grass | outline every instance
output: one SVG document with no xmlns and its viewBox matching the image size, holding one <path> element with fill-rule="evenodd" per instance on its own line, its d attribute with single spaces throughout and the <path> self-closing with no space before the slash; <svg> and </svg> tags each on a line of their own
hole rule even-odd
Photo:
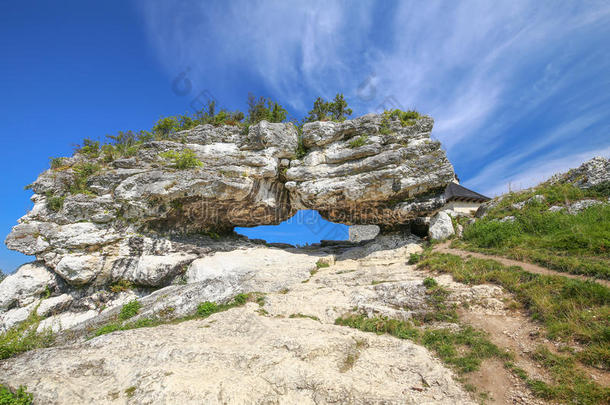
<svg viewBox="0 0 610 405">
<path fill-rule="evenodd" d="M 610 204 L 602 204 L 591 207 L 571 216 L 566 211 L 549 212 L 548 208 L 553 205 L 564 204 L 587 198 L 607 199 L 607 188 L 601 187 L 595 189 L 583 190 L 569 184 L 548 185 L 544 184 L 534 189 L 506 195 L 484 218 L 465 228 L 462 241 L 453 242 L 455 247 L 491 254 L 503 255 L 514 259 L 531 261 L 556 270 L 606 279 L 610 279 L 610 228 L 607 224 L 610 217 Z M 515 209 L 512 204 L 529 200 L 533 195 L 543 195 L 546 199 L 541 202 L 531 201 L 521 209 Z M 500 222 L 496 220 L 509 215 L 515 216 L 515 222 Z"/>
<path fill-rule="evenodd" d="M 167 151 L 159 154 L 161 157 L 171 161 L 174 168 L 181 170 L 196 168 L 202 166 L 203 164 L 197 157 L 197 156 L 193 150 L 186 148 L 180 152 L 173 150 Z"/>
<path fill-rule="evenodd" d="M 133 289 L 134 285 L 133 283 L 127 280 L 123 279 L 121 279 L 110 285 L 110 291 L 114 293 L 124 292 Z"/>
<path fill-rule="evenodd" d="M 55 196 L 51 193 L 47 191 L 46 198 L 47 198 L 46 205 L 49 210 L 56 212 L 60 211 L 63 207 L 65 196 Z"/>
<path fill-rule="evenodd" d="M 30 350 L 34 349 L 47 347 L 53 344 L 55 340 L 55 335 L 49 330 L 37 334 L 36 330 L 42 318 L 36 315 L 36 309 L 34 309 L 29 317 L 24 321 L 1 334 L 0 335 L 0 359 L 5 359 Z"/>
<path fill-rule="evenodd" d="M 178 323 L 194 319 L 203 319 L 208 317 L 215 313 L 226 311 L 232 308 L 245 305 L 248 302 L 257 302 L 260 306 L 264 305 L 264 296 L 260 293 L 249 293 L 247 294 L 237 294 L 232 300 L 225 304 L 219 304 L 208 301 L 200 303 L 197 308 L 196 313 L 192 315 L 168 320 L 158 317 L 142 318 L 135 321 L 127 323 L 123 322 L 111 322 L 99 328 L 93 332 L 91 337 L 99 336 L 117 331 L 121 331 L 141 328 L 146 327 L 153 327 L 170 323 Z M 130 314 L 133 312 L 133 305 L 127 312 Z M 122 307 L 121 314 L 124 309 L 129 303 Z M 119 321 L 121 319 L 119 314 Z"/>
<path fill-rule="evenodd" d="M 316 266 L 319 270 L 321 268 L 326 268 L 330 267 L 330 264 L 328 262 L 321 259 L 316 262 Z"/>
<path fill-rule="evenodd" d="M 27 392 L 26 387 L 20 386 L 16 391 L 12 391 L 6 387 L 0 384 L 0 405 L 29 405 L 33 403 L 33 395 Z"/>
<path fill-rule="evenodd" d="M 360 147 L 365 145 L 368 139 L 368 135 L 361 135 L 353 139 L 348 142 L 348 147 L 351 148 L 355 148 Z"/>
<path fill-rule="evenodd" d="M 505 360 L 511 357 L 488 340 L 485 333 L 468 326 L 463 327 L 457 331 L 446 329 L 421 329 L 409 322 L 393 319 L 378 317 L 371 318 L 357 314 L 348 314 L 336 319 L 335 325 L 347 326 L 367 332 L 373 332 L 379 334 L 388 334 L 398 338 L 411 340 L 435 352 L 445 363 L 450 365 L 460 374 L 479 370 L 482 359 L 497 358 Z"/>
<path fill-rule="evenodd" d="M 142 306 L 140 302 L 137 300 L 132 300 L 121 308 L 118 318 L 122 321 L 129 319 L 133 317 L 138 314 Z"/>
<path fill-rule="evenodd" d="M 546 338 L 569 345 L 579 344 L 580 349 L 576 350 L 567 346 L 564 354 L 555 354 L 541 346 L 531 356 L 533 361 L 547 370 L 552 378 L 551 384 L 529 378 L 527 374 L 509 361 L 505 363 L 506 367 L 526 382 L 534 394 L 541 398 L 569 403 L 588 404 L 602 403 L 610 397 L 610 389 L 601 387 L 587 376 L 579 363 L 604 370 L 610 370 L 610 289 L 597 283 L 570 279 L 564 277 L 533 274 L 524 271 L 517 267 L 504 266 L 492 260 L 485 260 L 473 258 L 465 259 L 453 255 L 427 252 L 418 267 L 451 274 L 456 281 L 471 285 L 489 283 L 500 285 L 513 294 L 515 300 L 528 311 L 531 318 L 544 324 L 546 328 Z"/>
<path fill-rule="evenodd" d="M 547 329 L 548 338 L 557 341 L 580 343 L 584 349 L 574 355 L 585 364 L 603 369 L 610 370 L 610 289 L 602 285 L 593 282 L 570 279 L 559 276 L 538 275 L 526 272 L 518 267 L 508 267 L 494 261 L 473 258 L 465 259 L 449 254 L 431 253 L 419 264 L 420 268 L 452 274 L 455 281 L 471 285 L 489 283 L 500 285 L 513 294 L 515 299 L 528 311 L 532 319 L 544 323 Z"/>
<path fill-rule="evenodd" d="M 96 173 L 100 171 L 100 167 L 98 164 L 89 162 L 83 162 L 72 166 L 73 174 L 72 182 L 69 187 L 69 192 L 72 194 L 94 194 L 87 188 L 87 181 L 89 177 Z"/>
<path fill-rule="evenodd" d="M 289 316 L 289 318 L 306 318 L 311 319 L 316 321 L 320 321 L 321 320 L 317 317 L 312 315 L 307 315 L 300 313 L 294 313 Z"/>
</svg>

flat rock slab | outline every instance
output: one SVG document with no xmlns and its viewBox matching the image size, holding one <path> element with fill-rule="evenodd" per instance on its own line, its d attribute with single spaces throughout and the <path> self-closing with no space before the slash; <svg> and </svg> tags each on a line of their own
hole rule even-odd
<svg viewBox="0 0 610 405">
<path fill-rule="evenodd" d="M 132 403 L 136 404 L 248 404 L 269 403 L 292 404 L 358 403 L 367 404 L 458 404 L 472 403 L 469 397 L 453 379 L 452 374 L 423 348 L 407 341 L 322 323 L 314 320 L 267 317 L 257 314 L 258 304 L 249 304 L 244 307 L 213 315 L 207 319 L 109 334 L 75 346 L 38 350 L 4 362 L 0 366 L 0 383 L 23 384 L 35 395 L 37 403 L 54 404 Z M 348 358 L 358 351 L 353 365 Z"/>
</svg>

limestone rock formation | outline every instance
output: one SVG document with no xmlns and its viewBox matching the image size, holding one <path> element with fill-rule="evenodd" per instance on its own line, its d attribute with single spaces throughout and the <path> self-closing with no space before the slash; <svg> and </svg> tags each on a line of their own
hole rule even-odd
<svg viewBox="0 0 610 405">
<path fill-rule="evenodd" d="M 250 289 L 267 292 L 262 303 L 251 303 L 202 319 L 107 334 L 87 340 L 92 330 L 110 320 L 119 308 L 106 309 L 67 335 L 77 341 L 65 340 L 61 346 L 37 350 L 0 362 L 0 383 L 13 387 L 26 384 L 38 403 L 54 404 L 79 403 L 197 404 L 202 403 L 303 403 L 468 404 L 475 403 L 458 382 L 454 374 L 429 351 L 410 341 L 334 325 L 336 317 L 355 310 L 374 316 L 390 316 L 401 320 L 437 310 L 430 304 L 423 280 L 430 275 L 406 264 L 411 253 L 421 252 L 420 240 L 402 235 L 381 235 L 375 241 L 331 253 L 323 248 L 288 251 L 266 247 L 240 249 L 201 259 L 213 275 L 204 280 L 168 286 L 140 299 L 143 308 L 133 321 L 152 316 L 172 318 L 177 313 L 188 313 L 201 301 L 225 302 L 226 295 Z M 502 290 L 492 286 L 471 287 L 454 282 L 446 275 L 436 278 L 449 291 L 448 302 L 458 304 L 465 302 L 483 312 L 504 308 Z M 334 264 L 314 272 L 305 269 L 322 258 Z M 225 271 L 216 272 L 213 258 L 217 255 Z M 269 259 L 267 268 L 258 266 L 266 255 Z M 75 319 L 75 315 L 64 311 L 65 320 Z M 233 283 L 236 275 L 245 275 L 238 284 Z M 254 258 L 252 268 L 246 271 L 249 258 Z"/>
<path fill-rule="evenodd" d="M 382 115 L 370 114 L 359 118 L 342 122 L 315 122 L 304 125 L 302 141 L 309 152 L 301 159 L 296 159 L 298 135 L 294 124 L 261 122 L 244 133 L 240 127 L 203 125 L 176 134 L 169 140 L 148 142 L 141 145 L 132 157 L 109 161 L 101 156 L 92 157 L 82 152 L 62 160 L 61 166 L 45 171 L 32 185 L 34 207 L 13 229 L 5 241 L 9 248 L 34 256 L 51 272 L 72 286 L 107 285 L 122 279 L 144 287 L 165 286 L 185 272 L 191 262 L 203 255 L 220 249 L 214 246 L 214 238 L 229 233 L 236 226 L 275 224 L 287 219 L 299 209 L 317 209 L 326 219 L 347 224 L 374 224 L 393 227 L 409 223 L 413 218 L 432 213 L 442 204 L 442 189 L 453 177 L 453 169 L 437 141 L 429 140 L 433 122 L 431 118 L 423 117 L 404 127 L 398 121 L 384 120 Z M 164 153 L 190 152 L 202 163 L 180 171 Z"/>
<path fill-rule="evenodd" d="M 606 183 L 610 183 L 610 161 L 607 157 L 597 156 L 585 162 L 580 166 L 565 173 L 553 176 L 550 180 L 551 183 L 555 183 L 559 182 L 564 183 L 571 183 L 581 188 L 588 188 Z"/>
</svg>

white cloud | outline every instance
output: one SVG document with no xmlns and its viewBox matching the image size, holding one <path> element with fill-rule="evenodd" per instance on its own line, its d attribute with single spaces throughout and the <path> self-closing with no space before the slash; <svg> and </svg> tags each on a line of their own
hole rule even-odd
<svg viewBox="0 0 610 405">
<path fill-rule="evenodd" d="M 556 158 L 550 159 L 546 158 L 531 160 L 520 167 L 520 173 L 495 177 L 489 176 L 494 181 L 487 181 L 487 186 L 479 190 L 484 194 L 491 196 L 496 196 L 508 192 L 509 188 L 514 191 L 524 189 L 538 184 L 548 179 L 554 174 L 564 172 L 568 169 L 577 167 L 584 162 L 596 156 L 610 157 L 610 146 L 602 149 L 596 149 L 570 154 L 566 154 Z M 466 182 L 466 186 L 473 187 L 470 182 Z"/>
<path fill-rule="evenodd" d="M 319 1 L 303 2 L 290 1 L 176 2 L 175 1 L 139 2 L 152 43 L 171 76 L 189 66 L 196 80 L 231 69 L 247 72 L 273 93 L 273 97 L 304 113 L 315 96 L 331 97 L 336 91 L 342 91 L 358 113 L 373 111 L 386 98 L 392 96 L 405 108 L 414 107 L 435 117 L 434 136 L 441 140 L 456 165 L 482 171 L 466 183 L 493 192 L 493 184 L 533 174 L 532 161 L 543 167 L 562 169 L 561 163 L 572 164 L 572 157 L 591 155 L 583 150 L 606 147 L 610 141 L 599 126 L 610 119 L 608 109 L 610 82 L 604 72 L 610 71 L 610 61 L 602 39 L 610 34 L 610 4 L 604 1 L 562 3 L 525 1 L 401 2 L 392 5 L 386 2 Z M 374 90 L 372 99 L 357 97 L 359 85 L 373 73 Z M 549 121 L 551 109 L 555 120 L 543 129 L 523 127 L 523 122 L 535 123 Z M 595 136 L 605 136 L 607 141 L 601 143 L 586 131 L 596 127 Z M 576 150 L 570 141 L 576 134 L 583 134 Z M 587 86 L 596 80 L 597 89 Z M 224 83 L 221 79 L 215 79 L 216 86 Z"/>
</svg>

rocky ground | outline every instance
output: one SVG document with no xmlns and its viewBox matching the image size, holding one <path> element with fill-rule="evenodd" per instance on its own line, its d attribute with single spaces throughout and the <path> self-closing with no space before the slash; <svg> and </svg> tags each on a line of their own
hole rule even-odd
<svg viewBox="0 0 610 405">
<path fill-rule="evenodd" d="M 455 373 L 424 348 L 409 341 L 334 325 L 335 318 L 352 311 L 374 316 L 386 316 L 397 319 L 409 319 L 415 314 L 429 311 L 423 280 L 431 275 L 407 264 L 410 254 L 421 251 L 420 243 L 412 238 L 409 243 L 397 247 L 377 242 L 332 253 L 321 251 L 304 253 L 314 261 L 300 267 L 276 263 L 249 274 L 249 290 L 266 291 L 264 305 L 253 303 L 213 315 L 205 319 L 111 333 L 88 340 L 78 333 L 64 346 L 36 350 L 2 362 L 0 382 L 14 386 L 26 384 L 38 403 L 255 403 L 362 403 L 411 404 L 475 403 L 473 396 L 464 390 Z M 469 312 L 485 316 L 506 314 L 507 295 L 498 287 L 489 285 L 471 287 L 453 282 L 449 276 L 439 276 L 435 279 L 450 291 L 449 301 L 470 307 Z M 492 367 L 478 389 L 483 392 L 490 391 L 498 403 L 529 403 L 527 391 L 516 380 L 503 381 L 500 388 L 494 375 L 505 375 L 503 369 Z M 225 253 L 225 273 L 217 275 L 217 281 L 231 283 L 231 263 L 237 263 L 233 269 L 241 268 L 240 260 L 252 256 L 248 250 Z M 276 255 L 286 260 L 286 255 L 301 256 L 304 252 L 294 253 L 266 248 L 266 256 L 271 263 Z M 161 290 L 155 293 L 176 306 L 173 296 L 185 294 Z M 146 303 L 139 317 L 148 316 L 156 304 Z M 201 294 L 196 300 L 212 299 L 216 296 Z M 316 264 L 320 259 L 331 266 L 319 268 Z M 276 277 L 267 277 L 270 270 Z"/>
</svg>

